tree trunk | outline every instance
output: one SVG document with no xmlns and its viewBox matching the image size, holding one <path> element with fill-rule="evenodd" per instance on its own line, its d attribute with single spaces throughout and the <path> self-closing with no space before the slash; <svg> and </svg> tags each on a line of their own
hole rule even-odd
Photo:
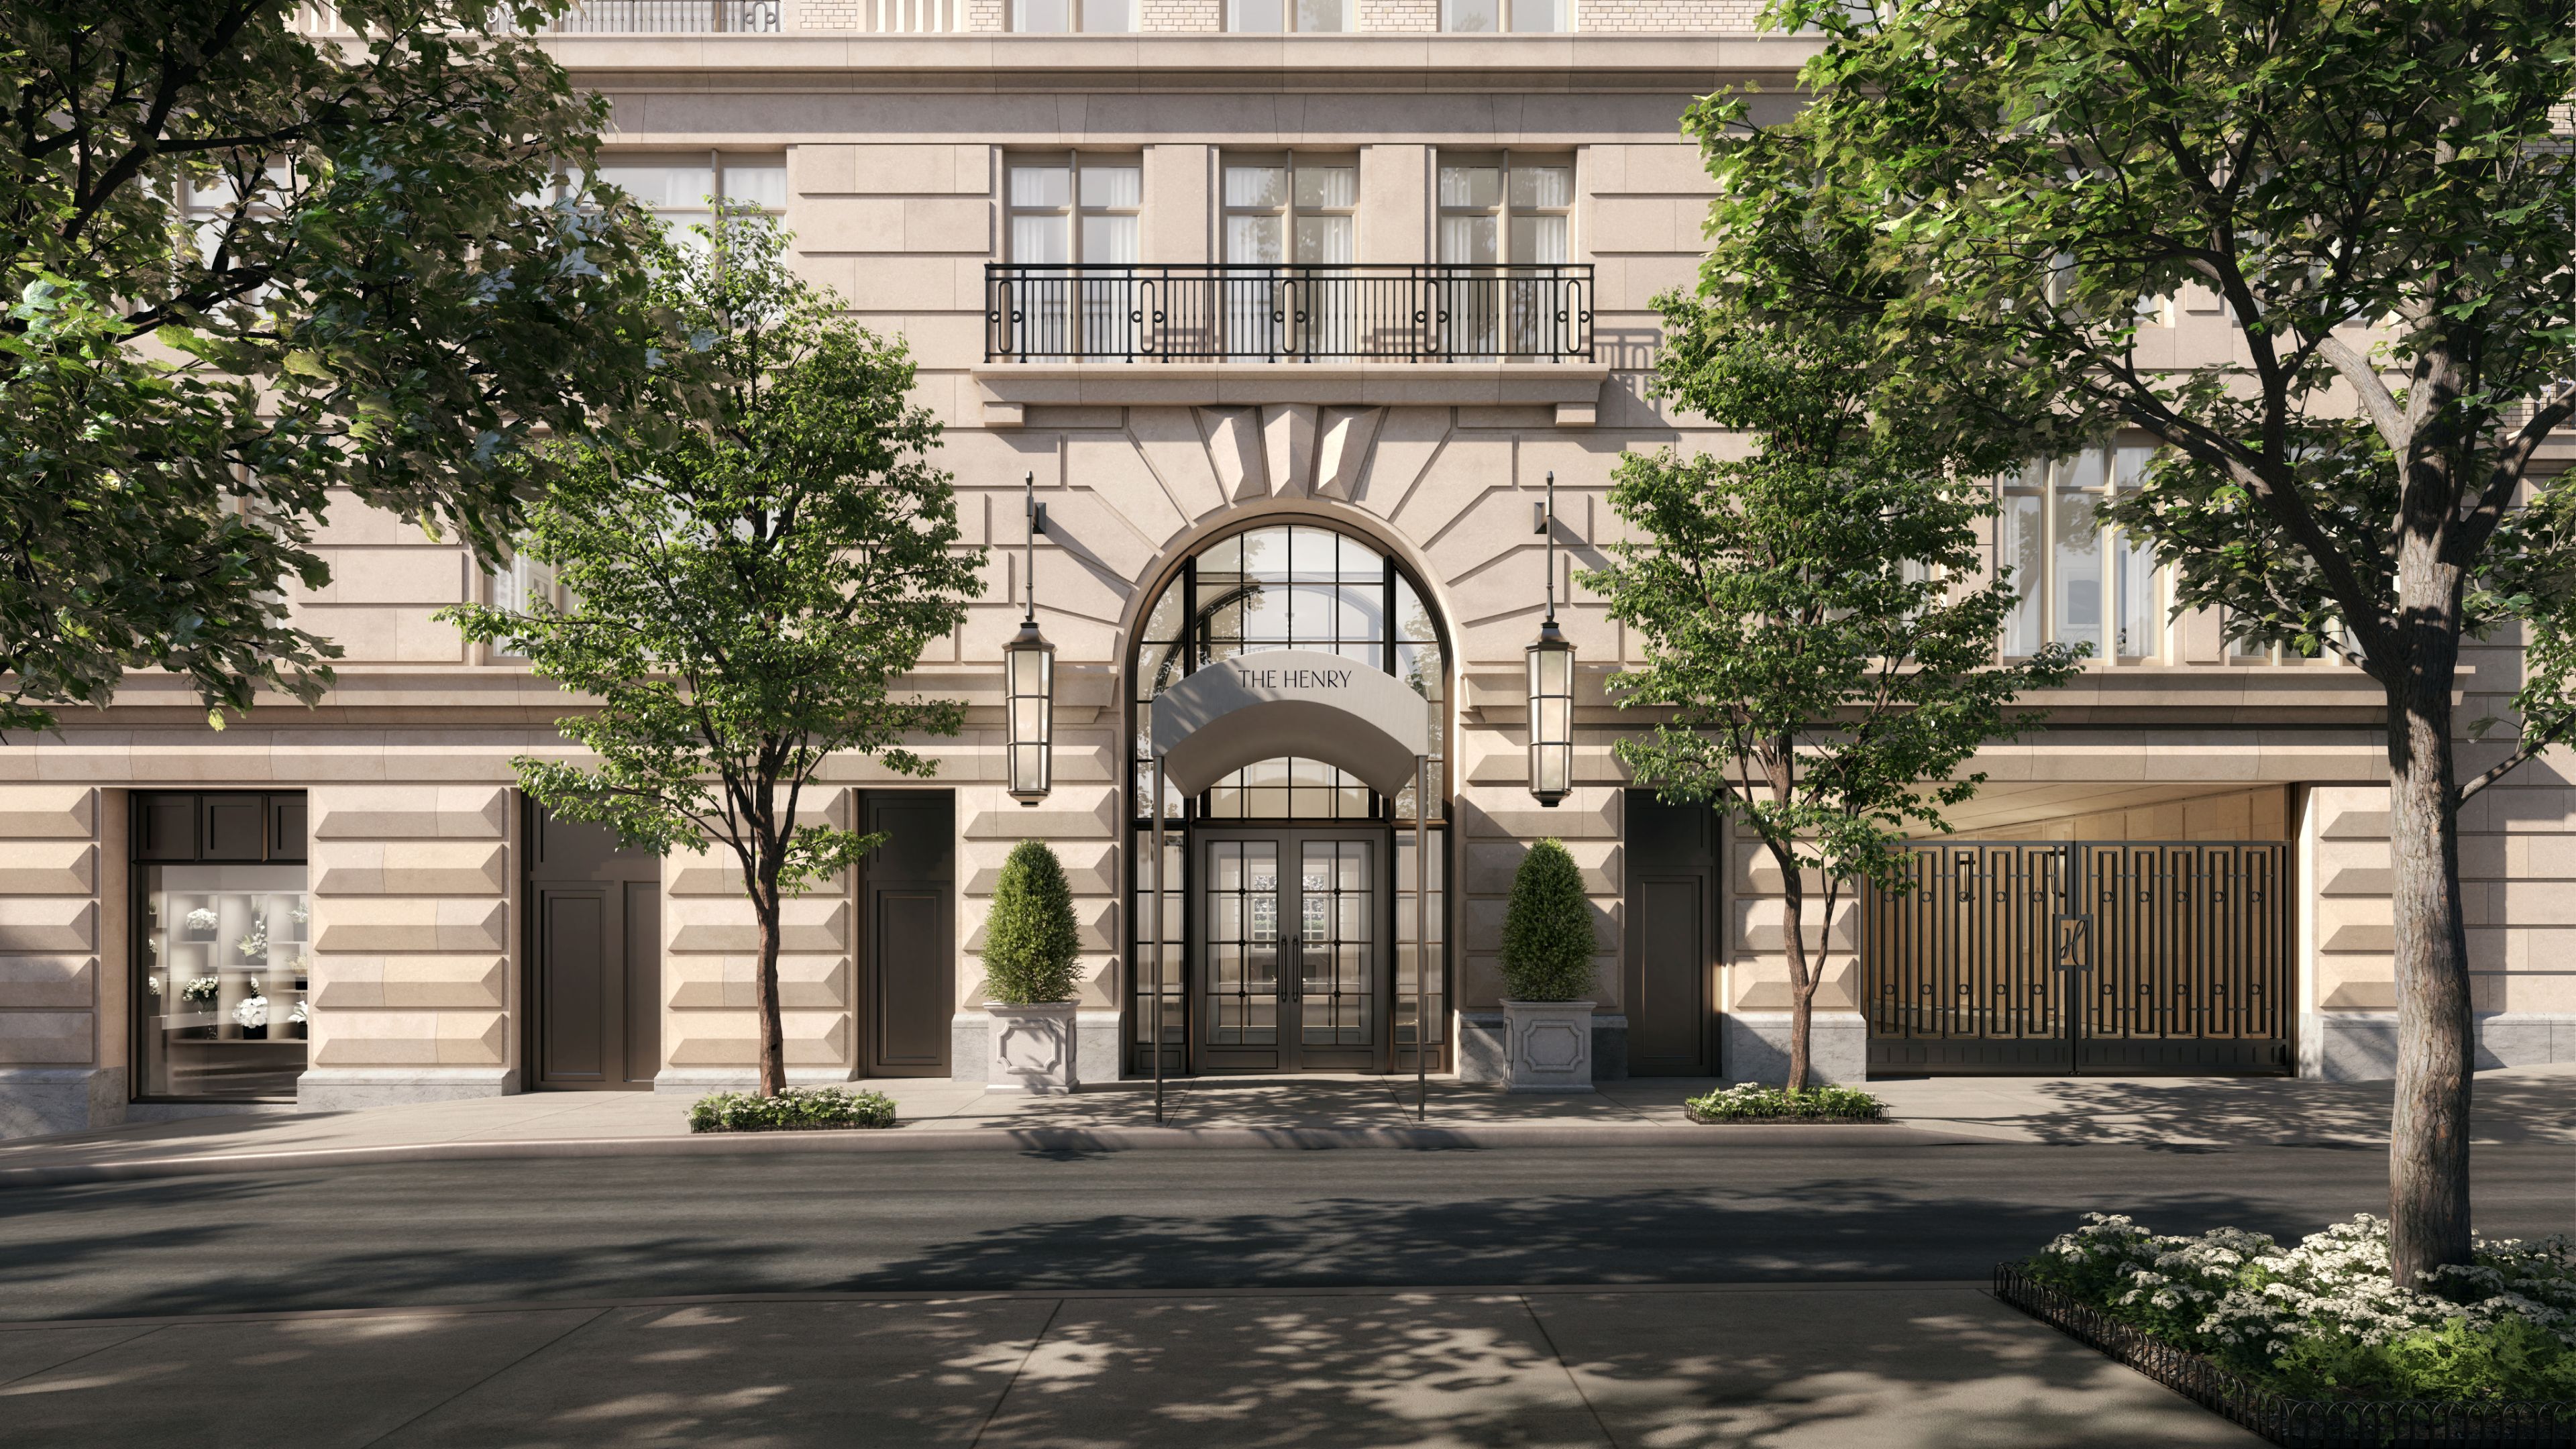
<svg viewBox="0 0 2576 1449">
<path fill-rule="evenodd" d="M 1803 879 L 1793 854 L 1773 849 L 1784 873 L 1783 929 L 1791 986 L 1790 1060 L 1787 1087 L 1792 1093 L 1806 1091 L 1811 1068 L 1811 1032 L 1814 977 L 1809 967 L 1803 936 Z"/>
<path fill-rule="evenodd" d="M 2458 650 L 2457 605 L 2428 544 L 2411 537 L 2401 551 L 2398 585 L 2402 629 L 2408 629 L 2411 669 L 2392 672 L 2388 693 L 2393 923 L 2398 1047 L 2390 1161 L 2391 1274 L 2398 1286 L 2415 1286 L 2418 1275 L 2435 1267 L 2470 1262 L 2469 1121 L 2474 1044 L 2467 958 L 2458 870 L 2458 804 L 2452 748 L 2452 691 Z"/>
<path fill-rule="evenodd" d="M 759 925 L 760 952 L 755 992 L 760 1034 L 758 1058 L 759 1094 L 764 1097 L 775 1097 L 784 1089 L 783 1032 L 779 1003 L 778 966 L 781 904 L 774 865 L 768 869 L 753 896 Z"/>
</svg>

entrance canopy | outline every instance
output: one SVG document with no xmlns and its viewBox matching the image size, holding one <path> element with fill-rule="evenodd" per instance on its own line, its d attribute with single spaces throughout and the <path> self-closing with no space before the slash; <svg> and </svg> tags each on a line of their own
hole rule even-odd
<svg viewBox="0 0 2576 1449">
<path fill-rule="evenodd" d="M 1338 766 L 1382 794 L 1395 795 L 1412 779 L 1418 757 L 1429 753 L 1429 701 L 1393 675 L 1337 654 L 1291 649 L 1249 653 L 1201 668 L 1156 695 L 1152 715 L 1152 752 L 1164 758 L 1166 778 L 1186 796 L 1206 790 L 1232 771 L 1273 757 L 1296 756 Z"/>
</svg>

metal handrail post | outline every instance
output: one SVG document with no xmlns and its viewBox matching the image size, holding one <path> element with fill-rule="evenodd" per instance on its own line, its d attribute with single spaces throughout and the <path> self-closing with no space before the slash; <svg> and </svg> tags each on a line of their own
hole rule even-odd
<svg viewBox="0 0 2576 1449">
<path fill-rule="evenodd" d="M 1163 1064 L 1164 1036 L 1166 880 L 1164 789 L 1164 758 L 1159 752 L 1154 756 L 1152 808 L 1153 815 L 1152 860 L 1154 877 L 1153 914 L 1150 924 L 1154 945 L 1154 999 L 1151 1041 L 1154 1087 L 1154 1118 L 1158 1125 L 1164 1122 L 1164 1080 Z"/>
<path fill-rule="evenodd" d="M 1427 1068 L 1430 1018 L 1429 1011 L 1430 944 L 1427 931 L 1429 883 L 1428 824 L 1431 778 L 1429 755 L 1417 756 L 1416 844 L 1416 906 L 1417 990 L 1416 995 L 1417 1123 L 1427 1121 Z"/>
</svg>

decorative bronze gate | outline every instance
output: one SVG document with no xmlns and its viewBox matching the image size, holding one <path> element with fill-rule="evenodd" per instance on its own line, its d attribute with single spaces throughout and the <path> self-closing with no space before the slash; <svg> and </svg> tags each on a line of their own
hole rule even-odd
<svg viewBox="0 0 2576 1449">
<path fill-rule="evenodd" d="M 1871 1071 L 1960 1074 L 2258 1074 L 2287 1072 L 2287 896 L 2283 845 L 2230 842 L 1933 842 L 1909 848 L 1907 891 L 1866 893 L 1862 960 Z"/>
</svg>

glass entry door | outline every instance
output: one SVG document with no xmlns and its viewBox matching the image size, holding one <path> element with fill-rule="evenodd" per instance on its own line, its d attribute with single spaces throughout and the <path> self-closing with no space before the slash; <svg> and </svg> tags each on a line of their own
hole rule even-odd
<svg viewBox="0 0 2576 1449">
<path fill-rule="evenodd" d="M 1385 839 L 1383 832 L 1336 830 L 1228 831 L 1201 833 L 1200 890 L 1193 955 L 1200 971 L 1196 1027 L 1201 1060 L 1209 1071 L 1381 1070 L 1387 1002 Z"/>
</svg>

